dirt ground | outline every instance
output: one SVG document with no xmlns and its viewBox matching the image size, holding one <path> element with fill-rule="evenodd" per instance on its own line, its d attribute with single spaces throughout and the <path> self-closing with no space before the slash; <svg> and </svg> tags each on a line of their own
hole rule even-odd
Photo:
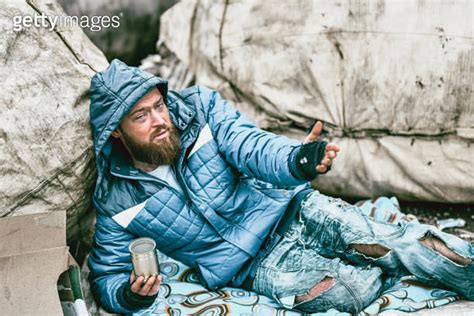
<svg viewBox="0 0 474 316">
<path fill-rule="evenodd" d="M 474 242 L 474 205 L 429 203 L 423 202 L 407 202 L 401 201 L 400 203 L 402 211 L 407 214 L 411 214 L 416 215 L 420 222 L 429 224 L 436 225 L 437 220 L 452 218 L 454 219 L 461 218 L 465 220 L 465 227 L 444 229 L 443 231 L 454 234 L 470 242 Z"/>
</svg>

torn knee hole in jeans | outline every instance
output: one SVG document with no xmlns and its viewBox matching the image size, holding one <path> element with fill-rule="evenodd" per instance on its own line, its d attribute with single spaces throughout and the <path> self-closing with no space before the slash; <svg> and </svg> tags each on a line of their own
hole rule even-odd
<svg viewBox="0 0 474 316">
<path fill-rule="evenodd" d="M 317 283 L 310 289 L 308 290 L 306 294 L 296 296 L 295 299 L 295 303 L 298 303 L 308 301 L 320 295 L 327 290 L 333 286 L 335 282 L 335 280 L 331 277 L 326 276 L 324 279 Z"/>
<path fill-rule="evenodd" d="M 443 256 L 447 258 L 460 265 L 468 265 L 471 263 L 471 259 L 463 257 L 452 250 L 448 248 L 448 246 L 441 239 L 434 235 L 430 232 L 429 232 L 420 239 L 419 238 L 420 243 L 427 247 L 428 247 L 439 253 Z"/>
<path fill-rule="evenodd" d="M 390 249 L 378 244 L 350 244 L 349 246 L 359 252 L 368 257 L 370 257 L 376 259 L 384 256 L 391 251 L 390 250 Z"/>
</svg>

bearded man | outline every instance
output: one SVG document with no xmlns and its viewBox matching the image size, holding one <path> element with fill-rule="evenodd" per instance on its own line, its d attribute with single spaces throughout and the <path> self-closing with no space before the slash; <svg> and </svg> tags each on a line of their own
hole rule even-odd
<svg viewBox="0 0 474 316">
<path fill-rule="evenodd" d="M 160 251 L 194 269 L 203 285 L 212 290 L 227 286 L 242 287 L 273 298 L 286 307 L 309 312 L 323 311 L 331 308 L 356 314 L 377 298 L 382 291 L 382 276 L 412 274 L 427 284 L 446 287 L 470 299 L 474 298 L 474 271 L 472 246 L 454 236 L 441 232 L 434 227 L 411 222 L 404 222 L 396 225 L 374 221 L 363 214 L 359 208 L 311 189 L 309 181 L 329 170 L 339 151 L 339 146 L 316 140 L 323 126 L 317 122 L 304 143 L 261 130 L 214 91 L 201 86 L 194 86 L 178 92 L 168 90 L 167 82 L 115 59 L 106 70 L 95 75 L 91 84 L 91 119 L 98 175 L 93 201 L 97 214 L 95 241 L 89 260 L 91 287 L 101 304 L 108 310 L 120 313 L 129 313 L 149 306 L 154 302 L 161 283 L 161 276 L 135 277 L 128 248 L 130 242 L 139 237 L 152 237 Z"/>
</svg>

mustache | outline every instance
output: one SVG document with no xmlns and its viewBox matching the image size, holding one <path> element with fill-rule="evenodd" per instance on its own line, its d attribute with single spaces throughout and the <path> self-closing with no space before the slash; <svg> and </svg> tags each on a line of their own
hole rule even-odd
<svg viewBox="0 0 474 316">
<path fill-rule="evenodd" d="M 151 135 L 150 138 L 151 140 L 155 137 L 162 133 L 163 132 L 167 130 L 169 131 L 171 129 L 166 125 L 160 125 L 160 127 L 159 125 Z"/>
</svg>

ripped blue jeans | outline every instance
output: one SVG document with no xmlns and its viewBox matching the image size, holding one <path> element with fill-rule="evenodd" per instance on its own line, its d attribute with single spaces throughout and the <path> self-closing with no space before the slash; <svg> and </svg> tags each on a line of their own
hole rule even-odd
<svg viewBox="0 0 474 316">
<path fill-rule="evenodd" d="M 300 211 L 283 237 L 267 255 L 257 262 L 257 270 L 252 287 L 253 291 L 273 298 L 286 308 L 310 312 L 326 311 L 332 308 L 344 312 L 357 313 L 374 301 L 384 289 L 385 276 L 398 277 L 411 274 L 416 276 L 418 280 L 428 285 L 446 288 L 462 295 L 468 299 L 474 300 L 474 246 L 455 236 L 444 233 L 433 226 L 421 224 L 416 221 L 408 222 L 401 222 L 397 225 L 375 220 L 364 214 L 361 209 L 342 200 L 329 197 L 314 191 L 308 195 L 302 203 Z M 467 264 L 456 263 L 435 250 L 419 242 L 432 235 L 458 255 L 467 260 Z M 296 296 L 306 295 L 313 286 L 327 278 L 331 278 L 331 285 L 313 298 L 295 301 Z M 380 245 L 387 251 L 381 256 L 368 256 L 351 246 L 356 244 L 371 245 Z"/>
</svg>

